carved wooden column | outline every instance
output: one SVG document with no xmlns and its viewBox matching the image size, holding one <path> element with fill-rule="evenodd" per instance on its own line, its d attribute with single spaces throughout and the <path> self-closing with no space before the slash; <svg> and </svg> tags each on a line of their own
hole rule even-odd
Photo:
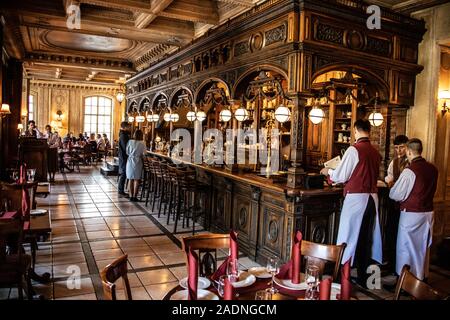
<svg viewBox="0 0 450 320">
<path fill-rule="evenodd" d="M 304 180 L 305 172 L 302 165 L 304 142 L 304 107 L 307 99 L 299 94 L 295 94 L 290 96 L 294 105 L 293 106 L 291 116 L 291 139 L 290 144 L 291 162 L 291 166 L 288 170 L 288 177 L 287 186 L 291 188 L 299 188 L 304 186 Z"/>
</svg>

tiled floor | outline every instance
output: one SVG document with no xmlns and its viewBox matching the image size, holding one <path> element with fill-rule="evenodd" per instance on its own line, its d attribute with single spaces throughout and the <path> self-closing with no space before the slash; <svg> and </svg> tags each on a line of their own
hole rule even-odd
<svg viewBox="0 0 450 320">
<path fill-rule="evenodd" d="M 129 255 L 129 278 L 132 289 L 133 298 L 141 300 L 160 299 L 186 275 L 185 258 L 180 248 L 180 239 L 190 234 L 190 228 L 184 229 L 180 228 L 176 235 L 171 234 L 173 226 L 166 226 L 166 217 L 159 218 L 142 204 L 129 203 L 128 199 L 118 196 L 116 186 L 116 177 L 107 178 L 100 175 L 98 168 L 81 168 L 81 173 L 56 174 L 56 183 L 52 184 L 51 195 L 44 199 L 38 199 L 38 207 L 48 209 L 51 215 L 52 227 L 52 235 L 48 242 L 39 244 L 36 269 L 38 273 L 50 272 L 53 280 L 48 284 L 32 284 L 36 291 L 49 299 L 103 299 L 99 270 L 124 253 Z M 366 294 L 360 292 L 357 296 L 361 299 L 390 299 L 392 294 L 383 290 L 374 290 Z M 433 277 L 440 286 L 449 287 L 449 274 L 438 270 Z M 17 289 L 0 289 L 0 299 L 17 298 Z M 239 262 L 243 268 L 248 268 L 257 264 L 246 257 L 241 256 Z M 118 296 L 123 299 L 124 295 L 122 284 L 118 281 Z M 78 288 L 71 279 L 78 273 L 81 278 Z"/>
</svg>

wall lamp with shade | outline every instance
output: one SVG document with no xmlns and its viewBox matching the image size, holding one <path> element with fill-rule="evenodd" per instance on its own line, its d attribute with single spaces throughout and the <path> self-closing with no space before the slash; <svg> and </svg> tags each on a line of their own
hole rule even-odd
<svg viewBox="0 0 450 320">
<path fill-rule="evenodd" d="M 320 106 L 320 100 L 321 99 L 317 98 L 311 110 L 308 115 L 308 116 L 310 120 L 313 124 L 320 124 L 325 118 L 325 114 L 323 110 Z"/>
<path fill-rule="evenodd" d="M 10 108 L 9 104 L 3 103 L 2 103 L 0 111 L 0 116 L 3 118 L 10 114 L 11 114 Z"/>
<path fill-rule="evenodd" d="M 125 98 L 125 92 L 124 92 L 125 90 L 123 89 L 123 85 L 121 85 L 117 93 L 116 94 L 116 100 L 120 103 L 122 103 Z"/>
<path fill-rule="evenodd" d="M 444 100 L 444 102 L 442 106 L 442 110 L 441 111 L 443 116 L 446 112 L 450 112 L 450 106 L 447 105 L 447 100 L 450 100 L 450 91 L 448 90 L 443 90 L 439 92 L 438 97 L 439 100 Z"/>
<path fill-rule="evenodd" d="M 383 115 L 379 112 L 377 107 L 378 103 L 379 96 L 377 91 L 374 103 L 374 110 L 370 115 L 369 113 L 368 119 L 372 126 L 373 126 L 377 127 L 382 125 L 384 120 L 384 119 Z"/>
</svg>

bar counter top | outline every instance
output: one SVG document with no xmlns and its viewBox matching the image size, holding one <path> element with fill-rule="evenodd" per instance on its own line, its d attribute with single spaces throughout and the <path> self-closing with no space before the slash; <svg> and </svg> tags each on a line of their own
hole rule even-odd
<svg viewBox="0 0 450 320">
<path fill-rule="evenodd" d="M 210 166 L 203 164 L 196 164 L 191 162 L 187 162 L 180 159 L 174 159 L 163 153 L 159 152 L 147 151 L 147 155 L 151 155 L 164 158 L 168 160 L 174 161 L 197 168 L 216 175 L 237 181 L 253 185 L 262 189 L 285 194 L 291 197 L 301 197 L 297 200 L 301 200 L 309 197 L 342 194 L 344 188 L 337 186 L 332 187 L 327 185 L 322 189 L 295 189 L 287 187 L 284 182 L 273 182 L 266 178 L 252 173 L 236 172 L 232 172 L 224 168 Z"/>
</svg>

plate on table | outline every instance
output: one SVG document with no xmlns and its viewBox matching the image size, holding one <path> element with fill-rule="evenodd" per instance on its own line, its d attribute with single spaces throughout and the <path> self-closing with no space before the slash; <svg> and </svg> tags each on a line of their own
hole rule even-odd
<svg viewBox="0 0 450 320">
<path fill-rule="evenodd" d="M 198 289 L 205 289 L 209 287 L 211 283 L 209 282 L 211 281 L 203 277 L 199 277 L 198 280 Z M 180 286 L 185 289 L 188 289 L 188 278 L 186 277 L 179 281 Z"/>
<path fill-rule="evenodd" d="M 307 282 L 301 282 L 298 284 L 296 284 L 292 283 L 291 279 L 279 279 L 276 277 L 275 276 L 274 281 L 275 283 L 281 287 L 291 290 L 306 290 L 308 287 L 309 286 L 305 283 Z M 303 273 L 301 276 L 301 280 L 305 279 L 304 278 Z"/>
<path fill-rule="evenodd" d="M 244 271 L 239 274 L 239 281 L 233 282 L 232 283 L 233 287 L 235 288 L 239 288 L 246 287 L 250 286 L 256 282 L 256 276 L 248 272 L 246 272 Z"/>
<path fill-rule="evenodd" d="M 44 209 L 32 209 L 34 210 L 30 210 L 30 215 L 43 215 L 47 213 L 48 211 Z"/>
<path fill-rule="evenodd" d="M 197 292 L 197 299 L 200 300 L 219 300 L 219 297 L 215 294 L 207 290 L 202 289 L 198 289 Z M 171 296 L 170 300 L 188 300 L 188 290 L 180 290 L 182 291 L 178 291 Z"/>
<path fill-rule="evenodd" d="M 253 267 L 249 269 L 248 272 L 254 275 L 255 277 L 260 278 L 271 278 L 271 274 L 269 273 L 265 267 Z"/>
</svg>

